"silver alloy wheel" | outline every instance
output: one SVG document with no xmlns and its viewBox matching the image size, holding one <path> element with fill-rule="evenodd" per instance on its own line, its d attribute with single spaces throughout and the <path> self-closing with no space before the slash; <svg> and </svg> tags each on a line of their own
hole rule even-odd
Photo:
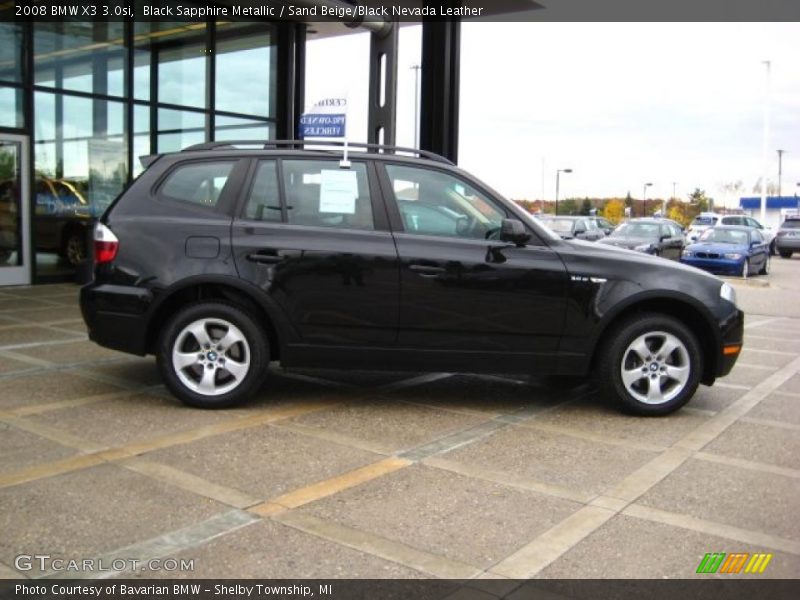
<svg viewBox="0 0 800 600">
<path fill-rule="evenodd" d="M 184 327 L 176 338 L 172 351 L 172 366 L 179 379 L 188 389 L 205 396 L 218 396 L 228 393 L 240 385 L 249 372 L 251 361 L 250 347 L 242 331 L 227 320 L 214 318 L 205 318 L 193 322 Z"/>
<path fill-rule="evenodd" d="M 636 338 L 623 353 L 620 370 L 623 383 L 628 393 L 642 403 L 652 405 L 664 404 L 672 400 L 683 391 L 690 379 L 691 365 L 688 350 L 682 341 L 673 334 L 662 331 L 647 332 Z"/>
</svg>

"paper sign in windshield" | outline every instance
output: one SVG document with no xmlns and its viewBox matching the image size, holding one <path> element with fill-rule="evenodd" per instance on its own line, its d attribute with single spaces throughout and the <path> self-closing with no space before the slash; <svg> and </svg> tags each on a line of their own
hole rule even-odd
<svg viewBox="0 0 800 600">
<path fill-rule="evenodd" d="M 321 170 L 320 203 L 319 209 L 320 213 L 354 214 L 356 209 L 356 201 L 358 194 L 357 174 L 353 171 L 347 170 Z"/>
</svg>

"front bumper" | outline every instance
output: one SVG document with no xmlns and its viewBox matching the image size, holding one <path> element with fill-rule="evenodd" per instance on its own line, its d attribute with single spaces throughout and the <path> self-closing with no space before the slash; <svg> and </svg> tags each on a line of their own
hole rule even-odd
<svg viewBox="0 0 800 600">
<path fill-rule="evenodd" d="M 684 264 L 698 268 L 715 274 L 732 275 L 737 275 L 741 273 L 745 259 L 734 260 L 722 259 L 708 259 L 693 257 L 681 257 L 680 262 Z"/>
<path fill-rule="evenodd" d="M 740 354 L 743 342 L 744 320 L 744 314 L 742 310 L 735 309 L 727 319 L 720 323 L 721 343 L 718 351 L 716 377 L 722 377 L 730 373 L 734 366 Z"/>
</svg>

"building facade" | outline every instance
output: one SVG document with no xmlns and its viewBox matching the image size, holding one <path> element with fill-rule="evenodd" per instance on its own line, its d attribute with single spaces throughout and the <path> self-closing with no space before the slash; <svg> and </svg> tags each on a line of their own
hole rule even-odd
<svg viewBox="0 0 800 600">
<path fill-rule="evenodd" d="M 296 110 L 302 106 L 302 54 L 305 24 L 260 22 L 208 22 L 195 23 L 65 21 L 39 24 L 0 22 L 0 285 L 75 279 L 77 269 L 86 268 L 90 224 L 142 169 L 139 156 L 174 151 L 198 142 L 232 139 L 271 139 L 290 136 Z"/>
</svg>

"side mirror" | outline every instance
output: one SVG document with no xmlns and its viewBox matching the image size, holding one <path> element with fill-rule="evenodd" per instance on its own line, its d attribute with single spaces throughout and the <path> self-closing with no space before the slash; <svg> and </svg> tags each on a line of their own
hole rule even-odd
<svg viewBox="0 0 800 600">
<path fill-rule="evenodd" d="M 531 235 L 526 229 L 521 221 L 514 219 L 503 219 L 501 224 L 500 239 L 502 241 L 512 243 L 518 246 L 523 246 L 531 239 Z"/>
</svg>

